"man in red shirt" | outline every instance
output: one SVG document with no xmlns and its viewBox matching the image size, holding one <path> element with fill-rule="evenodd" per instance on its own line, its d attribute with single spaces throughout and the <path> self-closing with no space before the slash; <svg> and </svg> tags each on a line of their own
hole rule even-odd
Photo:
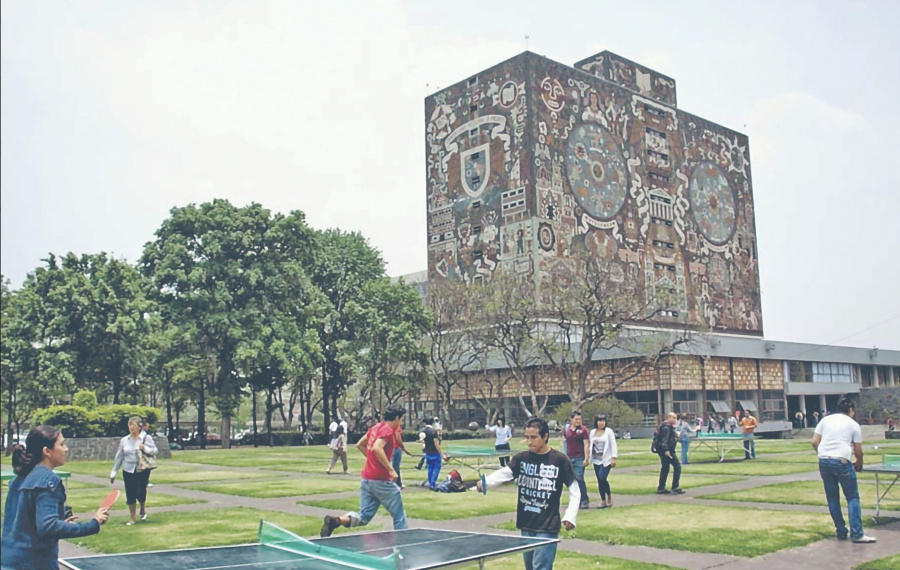
<svg viewBox="0 0 900 570">
<path fill-rule="evenodd" d="M 403 530 L 408 528 L 400 487 L 395 482 L 398 476 L 390 461 L 396 443 L 395 432 L 402 425 L 405 409 L 396 405 L 387 408 L 383 413 L 384 420 L 369 429 L 365 436 L 357 443 L 357 449 L 366 456 L 366 462 L 361 475 L 359 512 L 349 512 L 342 516 L 325 516 L 323 525 L 320 531 L 320 537 L 329 537 L 338 526 L 351 527 L 366 525 L 375 515 L 380 504 L 392 515 L 394 530 Z"/>
</svg>

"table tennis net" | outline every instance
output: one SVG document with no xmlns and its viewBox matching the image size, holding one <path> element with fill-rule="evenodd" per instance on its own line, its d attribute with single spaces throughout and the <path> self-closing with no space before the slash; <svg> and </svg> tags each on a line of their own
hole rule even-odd
<svg viewBox="0 0 900 570">
<path fill-rule="evenodd" d="M 304 557 L 321 560 L 333 563 L 339 568 L 353 568 L 361 570 L 397 570 L 400 556 L 395 552 L 389 556 L 384 557 L 333 547 L 320 543 L 314 543 L 264 520 L 260 520 L 258 543 L 280 551 L 284 551 Z"/>
</svg>

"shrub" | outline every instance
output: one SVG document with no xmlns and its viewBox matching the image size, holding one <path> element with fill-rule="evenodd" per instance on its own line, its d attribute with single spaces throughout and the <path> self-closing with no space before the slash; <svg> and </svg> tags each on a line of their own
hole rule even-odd
<svg viewBox="0 0 900 570">
<path fill-rule="evenodd" d="M 59 405 L 46 408 L 35 413 L 33 420 L 33 425 L 51 425 L 61 430 L 65 437 L 73 438 L 78 437 L 95 437 L 102 434 L 91 413 L 83 407 L 71 405 Z"/>
<path fill-rule="evenodd" d="M 643 418 L 643 413 L 639 410 L 632 408 L 625 402 L 614 397 L 608 397 L 591 401 L 585 404 L 581 408 L 583 423 L 590 428 L 594 427 L 593 419 L 595 415 L 602 413 L 608 416 L 607 425 L 615 430 L 627 426 L 634 426 L 641 425 Z M 571 401 L 559 406 L 552 416 L 558 422 L 559 426 L 563 426 L 567 420 L 572 410 Z"/>
<path fill-rule="evenodd" d="M 131 416 L 140 416 L 152 427 L 157 423 L 161 412 L 155 408 L 144 406 L 125 404 L 116 404 L 118 405 L 103 406 L 97 409 L 94 418 L 99 432 L 108 437 L 123 436 L 128 433 L 128 421 Z"/>
<path fill-rule="evenodd" d="M 76 392 L 73 398 L 73 405 L 84 408 L 89 411 L 95 410 L 98 406 L 98 401 L 96 393 L 94 391 L 83 389 Z"/>
</svg>

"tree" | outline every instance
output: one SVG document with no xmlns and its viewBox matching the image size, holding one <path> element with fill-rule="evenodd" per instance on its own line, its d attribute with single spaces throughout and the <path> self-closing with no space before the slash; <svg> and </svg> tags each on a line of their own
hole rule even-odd
<svg viewBox="0 0 900 570">
<path fill-rule="evenodd" d="M 354 326 L 360 333 L 358 344 L 358 365 L 362 374 L 359 401 L 373 418 L 385 407 L 396 402 L 422 381 L 425 356 L 421 341 L 430 324 L 420 296 L 416 290 L 402 282 L 392 283 L 386 277 L 370 281 L 364 287 L 362 296 L 348 306 Z"/>
<path fill-rule="evenodd" d="M 247 377 L 240 373 L 241 359 L 254 352 L 262 320 L 270 305 L 278 307 L 293 295 L 304 299 L 305 268 L 312 264 L 313 235 L 300 212 L 272 216 L 269 211 L 254 203 L 240 208 L 223 199 L 212 202 L 172 209 L 169 217 L 156 232 L 156 240 L 146 244 L 141 262 L 142 273 L 152 279 L 161 304 L 165 304 L 173 320 L 199 349 L 197 358 L 207 363 L 202 367 L 210 376 L 212 390 L 209 396 L 222 416 L 223 446 L 228 448 L 232 415 L 237 408 Z M 205 442 L 204 409 L 206 393 L 204 388 L 198 392 L 201 447 Z"/>
<path fill-rule="evenodd" d="M 442 407 L 441 414 L 446 418 L 448 429 L 453 429 L 454 425 L 453 409 L 451 395 L 452 391 L 466 376 L 468 368 L 476 363 L 485 352 L 485 346 L 481 343 L 476 342 L 478 335 L 473 334 L 473 315 L 475 306 L 473 293 L 474 289 L 462 281 L 454 280 L 441 280 L 430 285 L 426 298 L 426 302 L 432 324 L 425 339 L 428 358 L 427 372 L 433 382 Z"/>
<path fill-rule="evenodd" d="M 587 402 L 581 407 L 574 406 L 572 402 L 564 403 L 557 408 L 553 415 L 559 425 L 563 425 L 569 417 L 572 411 L 577 410 L 582 413 L 584 424 L 594 429 L 594 417 L 599 414 L 607 415 L 607 426 L 617 429 L 627 426 L 640 426 L 643 419 L 643 412 L 630 406 L 625 402 L 614 397 L 604 397 Z"/>
<path fill-rule="evenodd" d="M 533 285 L 530 281 L 510 271 L 502 271 L 494 274 L 488 283 L 482 286 L 473 285 L 479 289 L 478 297 L 484 310 L 482 324 L 477 330 L 479 342 L 502 355 L 510 375 L 518 387 L 518 398 L 521 409 L 528 416 L 542 416 L 550 396 L 539 394 L 534 367 L 542 363 L 542 356 L 537 346 L 536 337 L 540 314 Z"/>
<path fill-rule="evenodd" d="M 337 415 L 338 401 L 348 386 L 353 375 L 357 359 L 356 344 L 361 338 L 361 332 L 354 321 L 355 306 L 365 306 L 364 292 L 367 284 L 385 276 L 384 263 L 378 251 L 371 247 L 360 233 L 331 229 L 316 233 L 315 260 L 310 271 L 310 277 L 314 286 L 323 294 L 326 301 L 325 309 L 316 326 L 322 357 L 322 364 L 320 368 L 324 421 L 327 426 Z"/>
<path fill-rule="evenodd" d="M 576 258 L 573 272 L 548 275 L 542 283 L 542 310 L 546 316 L 539 327 L 535 343 L 553 371 L 559 374 L 574 408 L 578 409 L 591 400 L 614 393 L 616 388 L 675 353 L 679 348 L 691 341 L 692 336 L 684 326 L 648 333 L 640 327 L 659 327 L 659 318 L 673 315 L 675 308 L 675 299 L 668 290 L 657 291 L 651 296 L 637 286 L 638 281 L 625 275 L 619 266 L 594 256 Z M 595 358 L 602 353 L 614 359 L 614 365 L 601 369 L 595 365 Z"/>
</svg>

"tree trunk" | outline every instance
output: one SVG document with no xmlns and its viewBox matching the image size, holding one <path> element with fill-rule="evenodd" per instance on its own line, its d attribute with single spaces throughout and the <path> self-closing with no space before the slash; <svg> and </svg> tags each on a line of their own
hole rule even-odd
<svg viewBox="0 0 900 570">
<path fill-rule="evenodd" d="M 327 376 L 327 359 L 322 365 L 322 384 L 323 406 L 324 425 L 329 426 L 331 421 L 330 405 L 329 407 L 330 388 Z M 310 420 L 312 415 L 310 412 Z"/>
<path fill-rule="evenodd" d="M 268 437 L 268 443 L 269 447 L 274 447 L 274 438 L 273 438 L 271 421 L 273 408 L 272 403 L 272 389 L 267 390 L 266 411 L 266 426 Z"/>
<path fill-rule="evenodd" d="M 6 434 L 7 432 L 6 449 L 6 454 L 7 456 L 11 455 L 13 446 L 12 431 L 13 419 L 15 407 L 14 406 L 14 400 L 15 382 L 10 382 L 6 385 L 9 391 L 8 399 L 7 420 Z"/>
<path fill-rule="evenodd" d="M 231 445 L 230 443 L 231 437 L 232 417 L 230 413 L 228 414 L 223 414 L 221 422 L 221 444 L 223 449 L 230 449 Z"/>
<path fill-rule="evenodd" d="M 171 391 L 167 389 L 166 396 L 166 406 L 168 433 L 170 437 L 174 432 L 173 418 L 172 411 Z"/>
<path fill-rule="evenodd" d="M 258 447 L 258 432 L 257 419 L 258 415 L 257 406 L 257 392 L 255 386 L 251 385 L 252 403 L 252 410 L 253 432 L 253 446 L 254 448 Z"/>
</svg>

